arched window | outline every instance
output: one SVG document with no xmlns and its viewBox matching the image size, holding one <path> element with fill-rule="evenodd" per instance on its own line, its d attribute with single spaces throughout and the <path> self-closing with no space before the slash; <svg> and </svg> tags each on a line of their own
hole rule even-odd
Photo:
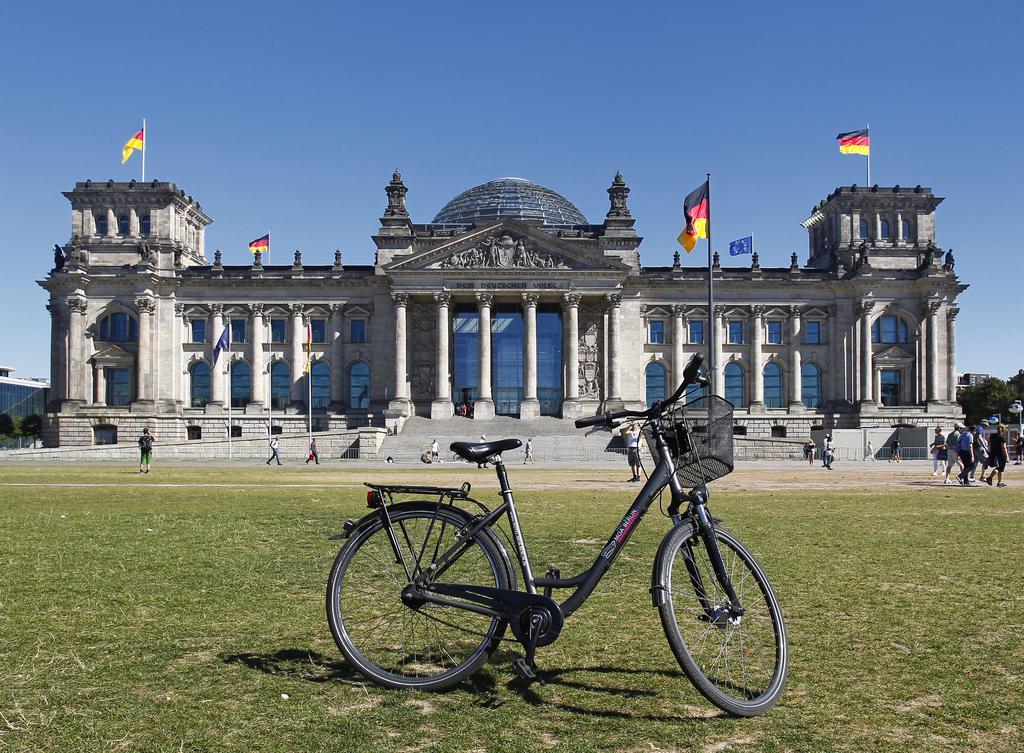
<svg viewBox="0 0 1024 753">
<path fill-rule="evenodd" d="M 107 216 L 104 212 L 95 217 L 96 235 L 103 236 L 107 235 L 108 229 L 108 221 Z"/>
<path fill-rule="evenodd" d="M 289 365 L 283 361 L 276 361 L 271 368 L 271 400 L 273 409 L 285 409 L 289 401 L 291 392 L 291 371 Z"/>
<path fill-rule="evenodd" d="M 895 315 L 887 314 L 878 318 L 873 322 L 871 330 L 872 342 L 886 344 L 907 343 L 909 339 L 909 331 L 906 321 Z"/>
<path fill-rule="evenodd" d="M 769 363 L 764 366 L 763 373 L 763 377 L 764 403 L 767 408 L 779 408 L 783 407 L 783 376 L 781 367 L 777 364 L 773 363 Z"/>
<path fill-rule="evenodd" d="M 351 366 L 349 372 L 349 408 L 355 410 L 364 410 L 369 408 L 370 390 L 370 373 L 369 366 L 364 362 L 359 361 Z"/>
<path fill-rule="evenodd" d="M 910 240 L 910 223 L 906 220 L 901 220 L 901 238 L 904 240 Z"/>
<path fill-rule="evenodd" d="M 251 398 L 252 375 L 250 366 L 243 361 L 235 362 L 231 367 L 231 406 L 234 408 L 243 408 L 247 405 Z"/>
<path fill-rule="evenodd" d="M 645 369 L 646 383 L 646 398 L 647 406 L 650 407 L 656 402 L 662 400 L 666 397 L 666 384 L 667 380 L 666 371 L 662 365 L 655 362 L 650 362 Z"/>
<path fill-rule="evenodd" d="M 120 215 L 117 220 L 118 226 L 118 235 L 125 236 L 129 235 L 130 227 L 130 223 L 128 215 Z"/>
<path fill-rule="evenodd" d="M 807 362 L 802 365 L 801 372 L 801 385 L 802 393 L 801 397 L 803 405 L 807 408 L 816 410 L 820 408 L 821 404 L 821 396 L 822 376 L 821 369 L 814 363 Z"/>
<path fill-rule="evenodd" d="M 115 312 L 102 318 L 99 323 L 99 341 L 106 342 L 136 342 L 138 338 L 138 331 L 137 320 L 129 314 L 124 312 Z"/>
<path fill-rule="evenodd" d="M 151 222 L 150 215 L 146 214 L 141 217 L 140 222 L 140 232 L 142 236 L 149 236 L 151 231 Z"/>
<path fill-rule="evenodd" d="M 207 363 L 201 361 L 194 364 L 190 369 L 190 403 L 192 407 L 204 407 L 209 403 L 211 396 L 211 370 Z"/>
<path fill-rule="evenodd" d="M 322 361 L 315 361 L 311 367 L 312 391 L 312 408 L 327 408 L 330 404 L 330 370 L 327 364 Z"/>
<path fill-rule="evenodd" d="M 739 363 L 735 362 L 729 362 L 724 369 L 724 397 L 736 407 L 739 408 L 746 406 L 745 388 L 745 371 Z"/>
<path fill-rule="evenodd" d="M 883 219 L 880 223 L 881 227 L 881 239 L 890 239 L 890 226 L 888 220 Z"/>
<path fill-rule="evenodd" d="M 859 235 L 861 239 L 869 239 L 869 230 L 868 221 L 861 219 L 859 226 Z"/>
</svg>

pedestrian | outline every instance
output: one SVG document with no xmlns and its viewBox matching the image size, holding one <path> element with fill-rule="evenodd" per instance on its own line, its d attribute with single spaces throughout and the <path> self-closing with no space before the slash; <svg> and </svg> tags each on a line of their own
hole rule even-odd
<svg viewBox="0 0 1024 753">
<path fill-rule="evenodd" d="M 439 458 L 439 445 L 436 438 L 434 438 L 430 446 L 430 450 L 432 462 L 438 462 Z"/>
<path fill-rule="evenodd" d="M 1005 488 L 1007 484 L 1003 483 L 1003 473 L 1008 460 L 1008 444 L 1005 436 L 1006 426 L 1001 422 L 990 436 L 988 450 L 988 467 L 992 469 L 988 477 L 984 478 L 984 471 L 981 478 L 992 487 L 994 478 L 998 473 L 997 488 Z"/>
<path fill-rule="evenodd" d="M 823 467 L 832 470 L 832 464 L 834 460 L 835 450 L 835 446 L 831 434 L 825 436 L 823 444 Z"/>
<path fill-rule="evenodd" d="M 902 459 L 902 447 L 898 434 L 893 440 L 890 446 L 890 456 L 889 463 L 901 463 Z"/>
<path fill-rule="evenodd" d="M 146 473 L 148 474 L 150 470 L 153 442 L 155 437 L 150 432 L 149 428 L 143 428 L 142 434 L 138 440 L 138 444 L 140 451 L 140 457 L 139 474 Z"/>
<path fill-rule="evenodd" d="M 958 445 L 961 434 L 966 428 L 960 423 L 956 421 L 952 430 L 946 437 L 946 450 L 947 458 L 943 484 L 948 485 L 953 483 L 950 479 L 951 470 L 955 467 L 959 467 L 962 472 L 962 466 L 959 458 L 958 449 Z"/>
<path fill-rule="evenodd" d="M 1017 438 L 1016 443 L 1017 460 L 1015 464 L 1020 465 L 1024 460 L 1024 434 L 1019 433 Z"/>
<path fill-rule="evenodd" d="M 269 444 L 269 448 L 271 452 L 271 456 L 267 459 L 266 464 L 270 465 L 275 459 L 278 466 L 282 465 L 279 453 L 280 447 L 279 441 L 277 437 L 272 437 Z"/>
<path fill-rule="evenodd" d="M 962 469 L 957 478 L 962 486 L 972 486 L 970 479 L 970 474 L 974 471 L 975 462 L 974 445 L 976 426 L 969 426 L 961 434 L 958 441 L 957 449 Z"/>
<path fill-rule="evenodd" d="M 939 475 L 940 467 L 944 467 L 947 459 L 946 450 L 946 440 L 941 427 L 937 426 L 933 437 L 933 441 L 930 447 L 930 450 L 933 456 L 933 466 L 932 477 Z"/>
<path fill-rule="evenodd" d="M 315 464 L 319 465 L 319 459 L 317 443 L 315 438 L 313 438 L 310 443 L 309 448 L 309 455 L 306 460 L 307 465 L 311 460 L 316 462 Z"/>
<path fill-rule="evenodd" d="M 627 459 L 631 472 L 630 483 L 640 482 L 640 474 L 641 468 L 639 448 L 640 429 L 638 423 L 634 421 L 629 423 L 620 433 L 626 443 L 627 453 Z"/>
<path fill-rule="evenodd" d="M 386 459 L 386 463 L 389 464 L 394 464 L 394 460 L 393 456 L 389 455 Z"/>
<path fill-rule="evenodd" d="M 988 433 L 989 421 L 986 419 L 981 419 L 978 424 L 975 439 L 974 452 L 976 465 L 971 475 L 971 480 L 974 481 L 978 467 L 981 469 L 981 479 L 984 480 L 986 470 L 988 466 L 989 453 L 988 450 Z"/>
<path fill-rule="evenodd" d="M 536 463 L 533 447 L 532 438 L 529 438 L 525 446 L 525 454 L 523 464 L 530 462 Z"/>
<path fill-rule="evenodd" d="M 812 439 L 808 439 L 803 446 L 803 450 L 804 458 L 808 461 L 809 465 L 813 465 L 815 450 L 815 445 Z"/>
<path fill-rule="evenodd" d="M 866 451 L 864 461 L 870 460 L 874 463 L 876 459 L 875 456 L 875 451 L 872 442 L 869 440 L 867 443 Z"/>
</svg>

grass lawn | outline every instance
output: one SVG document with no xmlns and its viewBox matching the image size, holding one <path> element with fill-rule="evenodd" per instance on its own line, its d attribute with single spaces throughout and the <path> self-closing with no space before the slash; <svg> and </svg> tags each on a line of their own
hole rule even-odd
<svg viewBox="0 0 1024 753">
<path fill-rule="evenodd" d="M 760 557 L 780 597 L 789 627 L 792 664 L 787 692 L 772 713 L 749 721 L 723 717 L 690 686 L 673 659 L 648 595 L 652 559 L 669 522 L 652 509 L 615 567 L 553 645 L 539 650 L 538 661 L 550 684 L 523 687 L 508 663 L 521 649 L 512 641 L 471 682 L 441 694 L 386 691 L 361 682 L 336 650 L 323 615 L 324 586 L 338 544 L 326 538 L 365 510 L 364 478 L 443 483 L 472 478 L 486 503 L 495 500 L 493 476 L 467 469 L 265 468 L 160 467 L 144 478 L 121 468 L 0 467 L 0 751 L 539 751 L 1014 751 L 1024 750 L 1024 604 L 1020 556 L 1024 539 L 1024 490 L 967 490 L 886 478 L 868 483 L 840 470 L 825 488 L 802 488 L 798 478 L 766 484 L 737 472 L 712 499 L 712 509 Z M 636 488 L 616 481 L 621 471 L 512 468 L 512 477 L 536 571 L 555 563 L 565 576 L 589 565 L 619 520 Z"/>
</svg>

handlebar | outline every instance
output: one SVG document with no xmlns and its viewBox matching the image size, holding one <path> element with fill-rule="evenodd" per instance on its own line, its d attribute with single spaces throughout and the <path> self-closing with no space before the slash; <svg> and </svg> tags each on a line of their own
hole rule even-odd
<svg viewBox="0 0 1024 753">
<path fill-rule="evenodd" d="M 707 380 L 700 376 L 700 371 L 704 358 L 702 354 L 696 353 L 691 358 L 684 370 L 683 379 L 676 391 L 667 399 L 655 405 L 646 411 L 633 411 L 627 410 L 606 412 L 602 414 L 582 418 L 575 421 L 576 428 L 583 428 L 600 424 L 609 425 L 620 418 L 635 417 L 650 418 L 656 411 L 660 411 L 662 406 L 677 402 L 683 395 L 686 388 L 692 384 L 699 383 L 707 386 Z"/>
</svg>

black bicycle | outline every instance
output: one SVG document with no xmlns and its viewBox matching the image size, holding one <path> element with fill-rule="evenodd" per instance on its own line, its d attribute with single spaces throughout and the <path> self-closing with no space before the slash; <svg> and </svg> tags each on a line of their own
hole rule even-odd
<svg viewBox="0 0 1024 753">
<path fill-rule="evenodd" d="M 643 432 L 657 465 L 592 566 L 581 574 L 564 579 L 554 568 L 543 577 L 534 577 L 501 452 L 521 446 L 519 439 L 452 443 L 451 450 L 470 462 L 494 464 L 503 502 L 492 510 L 470 497 L 469 482 L 458 488 L 368 484 L 367 502 L 372 511 L 358 521 L 348 520 L 334 539 L 346 539 L 332 567 L 327 588 L 327 616 L 334 639 L 346 658 L 370 681 L 391 688 L 444 689 L 470 676 L 486 662 L 509 628 L 526 652 L 512 663 L 519 676 L 537 680 L 535 650 L 558 639 L 565 620 L 587 600 L 659 493 L 668 485 L 672 497 L 666 511 L 674 523 L 656 554 L 650 592 L 672 651 L 689 680 L 711 703 L 736 716 L 754 716 L 768 711 L 781 697 L 788 670 L 787 638 L 781 609 L 766 575 L 753 555 L 709 513 L 707 483 L 733 471 L 732 404 L 713 395 L 676 406 L 689 384 L 707 384 L 699 373 L 702 359 L 698 354 L 688 363 L 682 384 L 671 397 L 645 411 L 616 411 L 575 421 L 577 427 L 609 426 L 624 418 L 644 418 Z M 525 588 L 518 589 L 516 571 L 502 541 L 500 520 L 505 515 Z M 551 598 L 555 589 L 573 591 L 563 602 Z M 397 501 L 407 495 L 430 498 Z"/>
</svg>

